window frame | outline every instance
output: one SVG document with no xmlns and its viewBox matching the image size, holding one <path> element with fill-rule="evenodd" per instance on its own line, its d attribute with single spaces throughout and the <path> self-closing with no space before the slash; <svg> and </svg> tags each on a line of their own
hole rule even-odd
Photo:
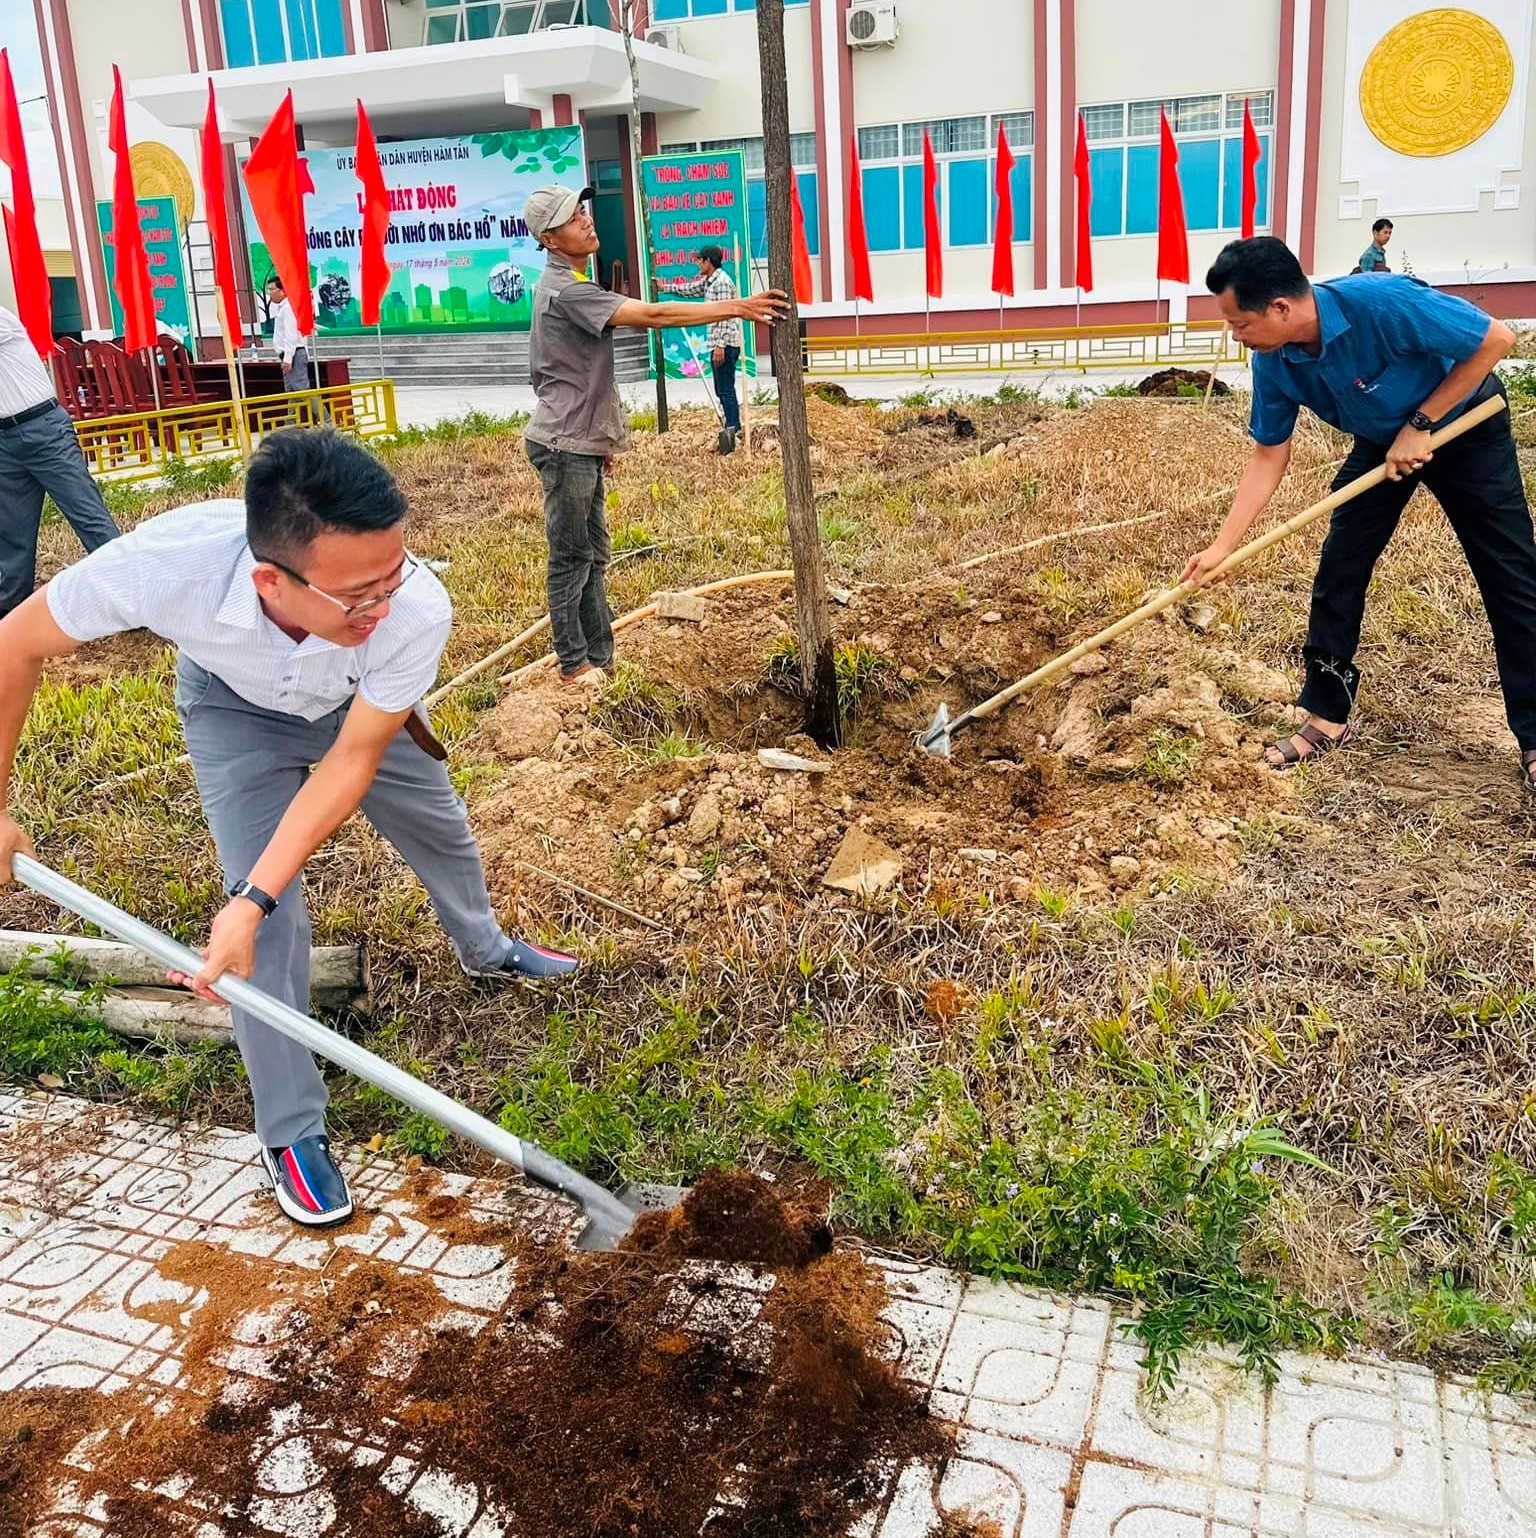
<svg viewBox="0 0 1536 1538">
<path fill-rule="evenodd" d="M 215 9 L 220 41 L 226 60 L 249 51 L 249 63 L 230 65 L 233 69 L 343 57 L 347 55 L 346 36 L 345 0 L 274 0 L 285 55 L 280 59 L 262 59 L 255 7 L 260 0 L 219 0 Z M 298 7 L 300 21 L 306 31 L 313 29 L 313 52 L 295 55 L 290 5 Z M 231 49 L 226 11 L 236 7 L 242 12 L 245 26 L 244 47 Z M 331 8 L 332 31 L 339 48 L 334 52 L 325 52 L 321 9 L 324 5 Z"/>
<path fill-rule="evenodd" d="M 681 25 L 700 20 L 717 20 L 740 15 L 756 15 L 756 0 L 651 0 L 649 22 L 650 26 L 667 25 Z M 695 13 L 694 4 L 711 3 L 719 4 L 719 9 Z M 685 15 L 673 15 L 662 7 L 675 4 L 685 7 Z M 809 0 L 783 0 L 787 9 L 811 4 Z"/>
<path fill-rule="evenodd" d="M 908 189 L 914 185 L 909 170 L 923 165 L 921 130 L 940 124 L 981 122 L 984 144 L 976 148 L 942 149 L 934 143 L 934 155 L 939 174 L 938 202 L 946 249 L 973 250 L 988 248 L 996 238 L 996 149 L 999 127 L 1008 126 L 1008 141 L 1018 163 L 1029 162 L 1030 187 L 1033 191 L 1035 169 L 1033 165 L 1035 108 L 998 112 L 968 113 L 945 119 L 900 120 L 863 125 L 856 127 L 861 173 L 886 169 L 897 170 L 897 203 L 895 227 L 900 237 L 900 245 L 872 247 L 872 254 L 897 255 L 923 249 L 921 242 L 911 243 L 908 233 L 921 227 L 920 217 L 914 221 L 907 208 Z M 954 200 L 950 193 L 954 165 L 971 165 L 980 160 L 985 166 L 984 238 L 959 241 L 953 239 Z M 1015 233 L 1014 244 L 1032 244 L 1035 237 L 1033 207 L 1023 209 L 1029 235 L 1022 239 Z M 894 154 L 874 147 L 866 135 L 894 135 L 883 142 L 895 146 Z M 1019 224 L 1020 208 L 1015 205 L 1015 232 Z M 869 208 L 867 189 L 860 187 Z M 909 142 L 916 145 L 914 152 L 907 149 Z"/>
<path fill-rule="evenodd" d="M 1241 226 L 1222 222 L 1229 200 L 1227 142 L 1241 134 L 1244 103 L 1252 104 L 1255 129 L 1265 146 L 1261 173 L 1267 178 L 1263 191 L 1265 221 L 1255 227 L 1262 233 L 1272 230 L 1274 184 L 1270 168 L 1276 138 L 1274 89 L 1229 91 L 1173 98 L 1151 98 L 1087 104 L 1080 108 L 1084 116 L 1090 155 L 1120 150 L 1119 189 L 1120 206 L 1119 229 L 1113 233 L 1093 233 L 1093 240 L 1145 239 L 1156 233 L 1143 228 L 1130 229 L 1132 210 L 1132 156 L 1144 161 L 1147 149 L 1160 145 L 1160 122 L 1133 130 L 1137 107 L 1170 109 L 1169 120 L 1178 146 L 1216 143 L 1216 225 L 1191 229 L 1194 234 L 1229 234 Z M 1194 116 L 1193 103 L 1219 102 L 1215 110 L 1216 127 L 1178 128 L 1176 119 L 1184 108 Z M 1090 113 L 1118 109 L 1123 131 L 1116 135 L 1095 132 Z M 1152 116 L 1143 111 L 1143 124 Z"/>
</svg>

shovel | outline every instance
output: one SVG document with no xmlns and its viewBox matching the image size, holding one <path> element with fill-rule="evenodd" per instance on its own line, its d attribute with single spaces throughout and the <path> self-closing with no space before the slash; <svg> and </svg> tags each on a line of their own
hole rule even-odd
<svg viewBox="0 0 1536 1538">
<path fill-rule="evenodd" d="M 947 705 L 941 703 L 926 731 L 915 734 L 918 746 L 932 756 L 950 757 L 953 737 L 971 724 L 996 714 L 1018 696 L 1059 675 L 1078 660 L 1097 651 L 1146 620 L 1156 616 L 1198 590 L 1201 584 L 1184 582 L 1157 595 L 1130 614 L 1063 653 L 976 706 L 951 719 Z M 1222 577 L 1311 523 L 1384 481 L 1387 472 L 1383 463 L 1234 552 L 1205 578 L 1208 583 Z M 1495 394 L 1431 437 L 1431 449 L 1437 449 L 1506 409 L 1504 397 Z"/>
<path fill-rule="evenodd" d="M 225 975 L 215 984 L 220 995 L 286 1036 L 377 1087 L 498 1158 L 531 1181 L 578 1203 L 588 1221 L 575 1243 L 585 1250 L 612 1250 L 628 1234 L 641 1212 L 674 1206 L 683 1196 L 681 1187 L 629 1185 L 617 1196 L 566 1166 L 535 1145 L 518 1138 L 374 1054 L 234 975 Z M 13 857 L 13 874 L 21 883 L 135 947 L 169 969 L 195 975 L 204 965 L 197 953 L 23 854 Z"/>
</svg>

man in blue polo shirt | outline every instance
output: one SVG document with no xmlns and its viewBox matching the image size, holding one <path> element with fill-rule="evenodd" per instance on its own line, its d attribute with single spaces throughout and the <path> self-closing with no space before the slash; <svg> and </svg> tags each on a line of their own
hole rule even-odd
<svg viewBox="0 0 1536 1538">
<path fill-rule="evenodd" d="M 1236 338 L 1253 352 L 1252 454 L 1228 516 L 1213 544 L 1189 560 L 1183 578 L 1201 583 L 1237 546 L 1273 497 L 1288 467 L 1293 432 L 1301 406 L 1356 440 L 1333 482 L 1335 490 L 1385 461 L 1388 480 L 1334 511 L 1314 583 L 1300 703 L 1310 718 L 1292 738 L 1266 748 L 1266 763 L 1282 771 L 1346 742 L 1360 675 L 1354 661 L 1371 574 L 1421 479 L 1443 507 L 1477 581 L 1491 625 L 1508 721 L 1519 743 L 1524 788 L 1536 793 L 1536 544 L 1507 412 L 1496 416 L 1431 455 L 1430 433 L 1503 388 L 1493 370 L 1514 343 L 1511 330 L 1470 304 L 1403 276 L 1353 276 L 1313 287 L 1292 252 L 1278 238 L 1260 237 L 1229 243 L 1208 273 L 1207 282 Z"/>
</svg>

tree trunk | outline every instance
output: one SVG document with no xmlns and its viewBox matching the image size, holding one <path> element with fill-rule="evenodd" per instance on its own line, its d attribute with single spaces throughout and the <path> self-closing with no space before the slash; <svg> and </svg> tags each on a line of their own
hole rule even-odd
<svg viewBox="0 0 1536 1538">
<path fill-rule="evenodd" d="M 632 193 L 638 226 L 637 248 L 641 265 L 639 298 L 648 303 L 652 298 L 651 278 L 655 265 L 655 256 L 646 206 L 641 163 L 643 152 L 638 62 L 633 47 L 637 0 L 623 0 L 620 9 L 620 23 L 630 75 L 631 99 L 628 121 L 631 145 Z M 652 364 L 655 370 L 657 429 L 660 434 L 669 431 L 669 412 L 663 338 L 660 330 L 650 332 Z"/>
<path fill-rule="evenodd" d="M 795 575 L 798 647 L 809 734 L 826 749 L 837 746 L 840 727 L 829 601 L 811 474 L 808 425 L 799 337 L 799 313 L 795 303 L 791 222 L 791 168 L 783 0 L 758 0 L 757 19 L 760 58 L 770 286 L 791 296 L 791 314 L 771 328 L 771 353 L 779 398 L 780 432 L 787 518 Z"/>
</svg>

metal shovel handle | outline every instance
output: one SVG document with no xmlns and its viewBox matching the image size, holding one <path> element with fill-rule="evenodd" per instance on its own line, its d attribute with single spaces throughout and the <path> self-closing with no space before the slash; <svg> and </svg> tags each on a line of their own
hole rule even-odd
<svg viewBox="0 0 1536 1538">
<path fill-rule="evenodd" d="M 389 1094 L 512 1167 L 515 1171 L 578 1202 L 591 1219 L 627 1231 L 635 1214 L 610 1193 L 530 1143 L 525 1142 L 380 1057 L 238 977 L 226 974 L 214 984 L 220 996 L 312 1051 Z M 14 879 L 140 950 L 169 969 L 194 975 L 204 966 L 203 958 L 190 948 L 137 919 L 28 856 L 18 854 L 13 857 Z"/>
</svg>

